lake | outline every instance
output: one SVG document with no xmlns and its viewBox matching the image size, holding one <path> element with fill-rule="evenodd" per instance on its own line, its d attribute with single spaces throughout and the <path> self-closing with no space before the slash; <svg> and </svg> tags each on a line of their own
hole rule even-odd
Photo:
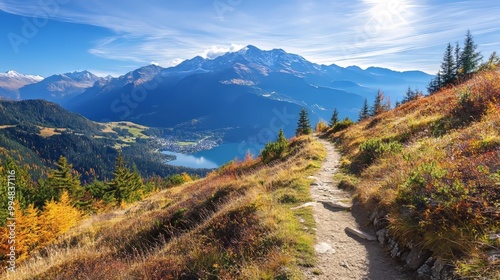
<svg viewBox="0 0 500 280">
<path fill-rule="evenodd" d="M 254 156 L 258 154 L 263 147 L 258 145 L 250 146 L 245 142 L 242 143 L 228 143 L 222 144 L 212 149 L 198 152 L 194 154 L 185 154 L 168 151 L 163 151 L 164 154 L 177 156 L 177 159 L 172 161 L 167 162 L 167 164 L 175 166 L 180 166 L 194 168 L 209 168 L 207 169 L 217 168 L 236 158 L 243 160 L 249 149 Z"/>
</svg>

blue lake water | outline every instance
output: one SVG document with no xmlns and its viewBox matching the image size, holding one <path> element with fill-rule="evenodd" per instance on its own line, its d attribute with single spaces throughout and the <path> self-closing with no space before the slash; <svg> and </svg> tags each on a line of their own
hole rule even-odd
<svg viewBox="0 0 500 280">
<path fill-rule="evenodd" d="M 163 151 L 164 154 L 171 155 L 175 155 L 178 159 L 166 163 L 175 166 L 181 166 L 193 168 L 217 168 L 236 158 L 243 160 L 248 150 L 254 155 L 257 155 L 263 147 L 255 145 L 251 146 L 245 143 L 226 143 L 213 148 L 213 149 L 201 151 L 194 154 L 184 154 L 168 151 Z"/>
</svg>

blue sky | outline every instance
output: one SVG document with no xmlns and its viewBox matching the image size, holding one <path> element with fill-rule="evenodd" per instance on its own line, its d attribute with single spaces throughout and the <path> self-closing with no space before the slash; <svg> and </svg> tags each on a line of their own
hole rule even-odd
<svg viewBox="0 0 500 280">
<path fill-rule="evenodd" d="M 2 56 L 0 63 L 0 71 L 15 70 L 22 73 L 46 76 L 53 74 L 87 69 L 99 75 L 120 75 L 144 65 L 155 63 L 167 67 L 198 55 L 211 58 L 228 51 L 238 50 L 249 43 L 265 50 L 279 48 L 301 55 L 312 62 L 344 66 L 357 65 L 362 67 L 377 66 L 400 70 L 422 70 L 433 74 L 438 70 L 447 42 L 462 42 L 467 29 L 471 30 L 476 42 L 485 57 L 495 50 L 500 50 L 500 4 L 490 0 L 463 1 L 363 0 L 206 0 L 202 1 L 128 0 L 36 0 L 32 1 L 0 0 L 0 49 Z"/>
</svg>

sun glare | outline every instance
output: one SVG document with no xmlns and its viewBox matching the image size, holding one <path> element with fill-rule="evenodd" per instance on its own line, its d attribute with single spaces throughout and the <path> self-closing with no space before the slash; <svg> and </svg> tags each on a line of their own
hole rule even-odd
<svg viewBox="0 0 500 280">
<path fill-rule="evenodd" d="M 402 27 L 406 26 L 409 22 L 410 18 L 413 14 L 412 9 L 413 6 L 409 0 L 392 0 L 388 1 L 378 0 L 365 0 L 364 3 L 370 5 L 370 7 L 368 11 L 368 15 L 371 16 L 371 21 L 376 22 L 379 27 L 386 31 L 393 30 L 398 30 Z"/>
</svg>

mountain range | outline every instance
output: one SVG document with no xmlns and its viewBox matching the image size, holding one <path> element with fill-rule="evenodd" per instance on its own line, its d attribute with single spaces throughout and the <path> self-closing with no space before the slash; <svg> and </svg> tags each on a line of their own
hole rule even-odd
<svg viewBox="0 0 500 280">
<path fill-rule="evenodd" d="M 36 83 L 42 81 L 44 78 L 40 76 L 30 75 L 24 75 L 19 73 L 15 71 L 9 71 L 4 73 L 0 73 L 0 98 L 7 99 L 20 99 L 19 89 L 27 85 Z"/>
<path fill-rule="evenodd" d="M 277 126 L 284 127 L 287 133 L 292 133 L 296 120 L 291 117 L 305 107 L 311 115 L 313 123 L 320 119 L 329 119 L 334 108 L 338 109 L 341 116 L 355 119 L 365 97 L 371 102 L 379 88 L 394 101 L 401 100 L 408 87 L 424 89 L 433 76 L 419 71 L 400 72 L 382 68 L 371 67 L 364 70 L 356 66 L 342 67 L 335 65 L 321 65 L 310 62 L 299 55 L 288 53 L 281 49 L 264 51 L 250 45 L 238 51 L 227 53 L 214 59 L 208 59 L 198 56 L 185 61 L 174 67 L 164 68 L 154 65 L 145 66 L 116 78 L 100 78 L 87 71 L 56 75 L 19 87 L 17 99 L 30 99 L 41 98 L 61 104 L 65 108 L 96 121 L 118 121 L 127 120 L 150 126 L 161 127 L 189 126 L 194 129 L 227 129 L 226 138 L 242 139 Z"/>
<path fill-rule="evenodd" d="M 107 78 L 101 78 L 87 71 L 76 72 L 54 75 L 48 77 L 36 83 L 26 85 L 18 90 L 22 99 L 42 99 L 62 104 L 66 101 L 75 96 L 82 93 L 86 90 L 91 87 L 97 82 L 105 82 Z"/>
</svg>

